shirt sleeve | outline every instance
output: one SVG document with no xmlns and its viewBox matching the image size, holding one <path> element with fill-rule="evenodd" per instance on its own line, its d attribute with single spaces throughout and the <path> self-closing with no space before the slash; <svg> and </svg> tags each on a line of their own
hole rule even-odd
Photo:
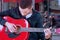
<svg viewBox="0 0 60 40">
<path fill-rule="evenodd" d="M 5 24 L 6 20 L 3 19 L 3 16 L 9 16 L 10 14 L 9 9 L 8 11 L 0 12 L 0 24 L 3 25 Z"/>
<path fill-rule="evenodd" d="M 43 28 L 43 19 L 41 15 L 39 13 L 38 15 L 37 26 L 36 24 L 37 28 Z M 45 40 L 45 33 L 43 32 L 38 32 L 37 34 L 39 39 L 44 40 Z"/>
</svg>

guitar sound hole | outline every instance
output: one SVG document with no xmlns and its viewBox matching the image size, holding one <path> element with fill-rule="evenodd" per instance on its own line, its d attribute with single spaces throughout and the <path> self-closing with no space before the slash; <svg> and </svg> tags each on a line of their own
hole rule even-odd
<svg viewBox="0 0 60 40">
<path fill-rule="evenodd" d="M 7 35 L 11 38 L 15 38 L 21 34 L 10 33 Z"/>
<path fill-rule="evenodd" d="M 8 27 L 5 32 L 7 33 L 9 38 L 15 38 L 21 34 L 17 32 L 16 32 L 12 33 L 8 31 Z M 20 26 L 17 26 L 17 31 L 20 29 Z"/>
</svg>

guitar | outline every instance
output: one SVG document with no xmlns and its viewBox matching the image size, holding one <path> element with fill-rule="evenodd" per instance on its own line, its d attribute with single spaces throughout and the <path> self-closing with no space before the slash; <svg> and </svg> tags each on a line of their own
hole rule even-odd
<svg viewBox="0 0 60 40">
<path fill-rule="evenodd" d="M 12 33 L 10 33 L 8 29 L 6 28 L 8 27 L 4 27 L 2 30 L 1 32 L 0 30 L 0 40 L 28 40 L 29 34 L 28 32 L 22 32 L 18 34 Z M 29 28 L 29 25 L 28 21 L 22 18 L 23 19 L 14 19 L 8 16 L 2 18 L 9 22 L 17 25 L 21 25 L 22 28 Z"/>
<path fill-rule="evenodd" d="M 19 30 L 18 29 L 19 34 L 9 32 L 8 28 L 6 27 L 3 28 L 1 32 L 0 30 L 0 40 L 28 40 L 29 36 L 29 32 L 43 32 L 44 30 L 43 29 L 45 28 L 30 28 L 30 26 L 27 20 L 23 19 L 24 18 L 20 19 L 14 19 L 8 16 L 2 18 L 9 22 L 14 24 L 18 26 L 16 26 Z M 20 26 L 19 27 L 19 25 L 20 25 Z"/>
</svg>

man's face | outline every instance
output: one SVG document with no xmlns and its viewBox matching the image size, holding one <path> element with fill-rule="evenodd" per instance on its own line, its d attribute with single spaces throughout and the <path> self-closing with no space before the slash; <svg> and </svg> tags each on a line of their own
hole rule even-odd
<svg viewBox="0 0 60 40">
<path fill-rule="evenodd" d="M 22 9 L 21 7 L 21 12 L 26 16 L 28 14 L 32 12 L 32 8 L 28 8 Z"/>
</svg>

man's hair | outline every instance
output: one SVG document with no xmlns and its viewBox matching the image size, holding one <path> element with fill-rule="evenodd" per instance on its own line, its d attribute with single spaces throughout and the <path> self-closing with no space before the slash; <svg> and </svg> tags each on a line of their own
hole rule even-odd
<svg viewBox="0 0 60 40">
<path fill-rule="evenodd" d="M 19 6 L 23 9 L 28 8 L 32 6 L 32 0 L 21 0 L 19 4 Z"/>
</svg>

